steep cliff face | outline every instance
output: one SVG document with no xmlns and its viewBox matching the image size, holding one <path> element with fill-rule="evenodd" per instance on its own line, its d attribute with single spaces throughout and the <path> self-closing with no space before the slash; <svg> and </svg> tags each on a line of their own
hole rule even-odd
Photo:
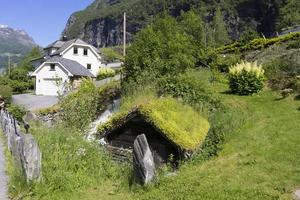
<svg viewBox="0 0 300 200">
<path fill-rule="evenodd" d="M 254 0 L 227 0 L 223 1 L 199 0 L 184 0 L 178 1 L 156 0 L 95 0 L 91 5 L 84 10 L 75 13 L 70 17 L 62 34 L 70 38 L 78 37 L 98 47 L 112 46 L 122 44 L 123 26 L 122 27 L 123 19 L 122 15 L 125 10 L 128 16 L 127 36 L 128 41 L 132 40 L 135 33 L 147 24 L 151 22 L 155 16 L 165 10 L 170 14 L 174 16 L 179 16 L 181 11 L 186 11 L 192 8 L 201 12 L 204 18 L 207 22 L 211 22 L 216 7 L 221 6 L 230 36 L 234 39 L 237 39 L 243 31 L 249 27 L 267 36 L 272 36 L 278 30 L 277 27 L 281 22 L 279 18 L 281 10 L 284 10 L 287 0 L 274 0 L 276 1 L 262 0 L 258 1 Z M 296 8 L 298 9 L 300 13 L 300 8 Z"/>
</svg>

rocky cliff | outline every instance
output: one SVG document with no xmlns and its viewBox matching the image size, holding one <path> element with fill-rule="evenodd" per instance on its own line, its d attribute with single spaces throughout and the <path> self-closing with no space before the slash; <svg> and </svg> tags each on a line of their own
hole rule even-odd
<svg viewBox="0 0 300 200">
<path fill-rule="evenodd" d="M 61 36 L 66 36 L 72 38 L 78 37 L 98 47 L 121 45 L 123 32 L 122 26 L 123 20 L 122 14 L 126 10 L 128 18 L 128 29 L 127 31 L 128 41 L 132 40 L 135 33 L 147 24 L 159 13 L 165 11 L 174 16 L 179 16 L 181 11 L 186 11 L 192 8 L 200 12 L 204 20 L 209 23 L 212 19 L 217 6 L 221 7 L 230 35 L 233 39 L 237 39 L 243 31 L 249 28 L 253 29 L 267 36 L 271 36 L 283 26 L 280 25 L 291 25 L 300 22 L 300 17 L 295 19 L 291 22 L 288 21 L 290 15 L 294 16 L 294 13 L 288 13 L 286 6 L 295 7 L 300 13 L 300 6 L 296 5 L 293 0 L 274 0 L 276 1 L 262 0 L 258 1 L 252 0 L 226 0 L 222 1 L 202 0 L 183 0 L 179 1 L 165 0 L 95 0 L 91 5 L 84 10 L 75 13 L 70 17 L 64 30 Z"/>
</svg>

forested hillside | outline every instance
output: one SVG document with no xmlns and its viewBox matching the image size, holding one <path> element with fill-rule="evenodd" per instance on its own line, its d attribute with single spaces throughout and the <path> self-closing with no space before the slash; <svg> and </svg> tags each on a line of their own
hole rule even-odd
<svg viewBox="0 0 300 200">
<path fill-rule="evenodd" d="M 173 16 L 179 16 L 181 11 L 186 11 L 194 8 L 196 12 L 208 26 L 206 27 L 211 27 L 214 18 L 219 7 L 226 24 L 226 27 L 231 39 L 237 39 L 246 32 L 253 31 L 264 34 L 266 36 L 272 36 L 283 28 L 299 24 L 300 22 L 300 2 L 296 0 L 274 0 L 276 1 L 264 0 L 259 1 L 251 0 L 184 0 L 178 1 L 168 0 L 96 0 L 91 5 L 84 10 L 74 13 L 69 19 L 65 29 L 62 34 L 70 38 L 79 37 L 89 42 L 98 47 L 119 45 L 122 41 L 122 15 L 125 10 L 128 16 L 128 40 L 132 41 L 134 34 L 147 24 L 148 24 L 160 13 L 165 11 Z"/>
<path fill-rule="evenodd" d="M 11 62 L 17 62 L 21 60 L 23 56 L 24 56 L 30 52 L 32 48 L 36 45 L 32 38 L 25 32 L 21 30 L 16 30 L 4 25 L 0 25 L 0 70 L 6 67 L 8 60 L 8 56 L 12 57 L 11 58 Z"/>
</svg>

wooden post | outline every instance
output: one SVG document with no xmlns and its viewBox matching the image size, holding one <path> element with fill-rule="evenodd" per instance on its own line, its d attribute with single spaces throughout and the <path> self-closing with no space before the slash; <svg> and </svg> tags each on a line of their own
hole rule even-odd
<svg viewBox="0 0 300 200">
<path fill-rule="evenodd" d="M 124 16 L 123 31 L 123 55 L 125 59 L 126 53 L 126 12 L 124 12 Z"/>
<path fill-rule="evenodd" d="M 8 54 L 8 69 L 9 77 L 11 72 L 10 65 L 11 67 L 11 61 L 10 54 Z"/>
</svg>

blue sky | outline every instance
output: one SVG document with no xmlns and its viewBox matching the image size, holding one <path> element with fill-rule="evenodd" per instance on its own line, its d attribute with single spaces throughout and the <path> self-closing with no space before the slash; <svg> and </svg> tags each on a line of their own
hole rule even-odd
<svg viewBox="0 0 300 200">
<path fill-rule="evenodd" d="M 45 46 L 50 43 L 59 38 L 61 33 L 62 32 L 69 17 L 73 12 L 84 9 L 94 1 L 92 0 L 0 0 L 0 24 L 9 26 L 16 29 L 20 29 L 24 30 L 34 39 L 36 43 L 42 46 Z"/>
</svg>

